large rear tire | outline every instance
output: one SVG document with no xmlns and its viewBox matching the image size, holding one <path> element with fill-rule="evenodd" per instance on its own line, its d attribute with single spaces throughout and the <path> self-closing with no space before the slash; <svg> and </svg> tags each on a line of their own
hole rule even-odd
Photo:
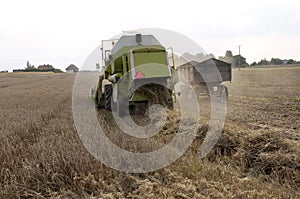
<svg viewBox="0 0 300 199">
<path fill-rule="evenodd" d="M 171 109 L 173 108 L 173 102 L 172 95 L 172 91 L 170 90 L 166 87 L 162 85 L 158 84 L 147 84 L 141 88 L 141 92 L 144 93 L 145 96 L 149 96 L 149 107 L 154 104 L 160 104 L 165 107 Z"/>
<path fill-rule="evenodd" d="M 116 109 L 117 113 L 117 114 L 119 117 L 123 117 L 129 114 L 129 112 L 128 114 L 125 108 L 127 108 L 123 106 L 125 105 L 126 106 L 125 104 L 120 104 L 119 100 L 116 104 L 117 110 Z"/>
<path fill-rule="evenodd" d="M 99 103 L 100 105 L 99 101 L 99 97 L 98 94 L 99 96 L 98 89 L 95 94 L 95 104 L 96 108 L 99 108 L 100 107 Z"/>
</svg>

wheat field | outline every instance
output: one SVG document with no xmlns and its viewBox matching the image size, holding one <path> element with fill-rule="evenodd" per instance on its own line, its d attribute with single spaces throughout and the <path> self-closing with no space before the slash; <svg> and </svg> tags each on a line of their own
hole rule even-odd
<svg viewBox="0 0 300 199">
<path fill-rule="evenodd" d="M 218 143 L 208 156 L 199 160 L 197 152 L 208 129 L 208 118 L 203 121 L 197 132 L 197 136 L 189 150 L 180 158 L 172 164 L 160 170 L 144 174 L 133 174 L 121 172 L 110 168 L 95 159 L 83 146 L 76 131 L 72 116 L 72 92 L 75 74 L 33 74 L 15 73 L 0 74 L 0 198 L 151 198 L 155 197 L 160 198 L 300 198 L 300 83 L 299 79 L 300 67 L 278 67 L 274 68 L 249 68 L 233 71 L 233 83 L 227 83 L 229 94 L 226 123 Z M 161 136 L 164 139 L 175 131 L 176 119 L 168 121 Z M 106 122 L 106 128 L 109 132 L 112 128 L 111 123 Z M 119 134 L 110 139 L 116 139 L 123 135 Z"/>
</svg>

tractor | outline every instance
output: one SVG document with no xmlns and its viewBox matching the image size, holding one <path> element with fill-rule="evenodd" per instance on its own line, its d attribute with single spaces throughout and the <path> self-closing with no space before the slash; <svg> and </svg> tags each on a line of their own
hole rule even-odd
<svg viewBox="0 0 300 199">
<path fill-rule="evenodd" d="M 143 107 L 143 111 L 145 111 L 153 104 L 160 104 L 170 109 L 173 108 L 174 97 L 173 93 L 177 74 L 174 67 L 173 48 L 167 49 L 152 35 L 147 35 L 137 34 L 135 35 L 123 35 L 117 40 L 114 39 L 102 41 L 101 52 L 102 50 L 102 70 L 95 93 L 95 102 L 98 107 L 114 111 L 120 116 L 128 115 L 128 110 L 132 110 L 136 111 L 139 107 Z"/>
</svg>

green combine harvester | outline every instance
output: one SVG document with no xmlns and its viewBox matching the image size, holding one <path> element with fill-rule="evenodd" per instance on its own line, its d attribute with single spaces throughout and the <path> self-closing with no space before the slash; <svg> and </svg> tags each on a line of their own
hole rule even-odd
<svg viewBox="0 0 300 199">
<path fill-rule="evenodd" d="M 152 104 L 160 104 L 171 109 L 173 108 L 173 97 L 174 86 L 176 82 L 176 73 L 174 69 L 173 49 L 167 49 L 152 35 L 145 35 L 137 34 L 135 35 L 126 35 L 122 36 L 117 40 L 106 40 L 102 41 L 102 57 L 103 65 L 102 72 L 100 76 L 97 88 L 95 92 L 95 102 L 98 107 L 115 111 L 120 117 L 128 114 L 128 107 L 133 110 L 140 110 L 141 106 L 145 110 Z"/>
</svg>

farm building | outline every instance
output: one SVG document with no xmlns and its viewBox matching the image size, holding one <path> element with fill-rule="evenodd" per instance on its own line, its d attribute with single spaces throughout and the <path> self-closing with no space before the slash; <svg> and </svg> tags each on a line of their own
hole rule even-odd
<svg viewBox="0 0 300 199">
<path fill-rule="evenodd" d="M 181 75 L 193 85 L 197 85 L 205 83 L 213 82 L 217 82 L 221 83 L 224 81 L 231 81 L 232 77 L 231 68 L 231 64 L 214 58 L 211 58 L 201 62 L 194 61 L 188 62 L 178 67 L 178 70 Z M 216 70 L 216 66 L 219 71 L 219 74 Z"/>
<path fill-rule="evenodd" d="M 79 70 L 79 68 L 72 64 L 70 65 L 66 68 L 66 72 L 68 73 L 72 73 L 80 71 Z"/>
<path fill-rule="evenodd" d="M 40 70 L 50 70 L 55 68 L 53 66 L 48 64 L 43 64 L 45 65 L 39 65 L 38 68 Z"/>
</svg>

